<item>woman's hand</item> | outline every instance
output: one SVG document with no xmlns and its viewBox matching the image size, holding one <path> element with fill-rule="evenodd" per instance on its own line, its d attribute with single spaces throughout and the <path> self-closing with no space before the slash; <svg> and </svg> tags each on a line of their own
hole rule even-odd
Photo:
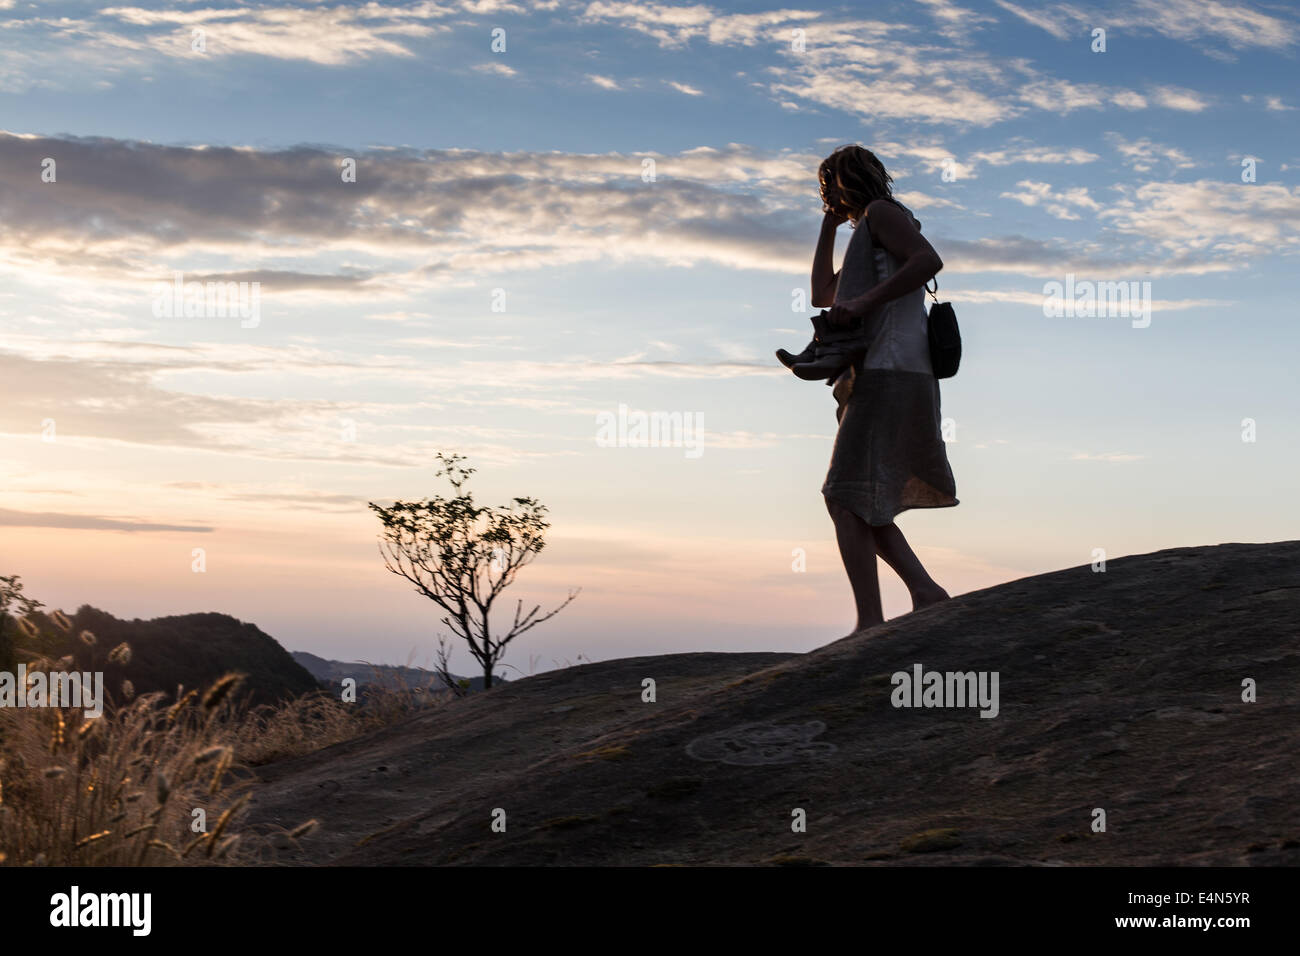
<svg viewBox="0 0 1300 956">
<path fill-rule="evenodd" d="M 863 298 L 859 297 L 842 302 L 831 307 L 827 322 L 833 328 L 846 328 L 853 322 L 870 315 L 873 309 Z"/>
<path fill-rule="evenodd" d="M 832 328 L 846 328 L 858 316 L 848 302 L 833 305 L 827 318 L 828 325 Z"/>
<path fill-rule="evenodd" d="M 828 226 L 834 229 L 844 222 L 848 221 L 848 217 L 834 208 L 826 205 L 823 222 L 823 226 Z"/>
</svg>

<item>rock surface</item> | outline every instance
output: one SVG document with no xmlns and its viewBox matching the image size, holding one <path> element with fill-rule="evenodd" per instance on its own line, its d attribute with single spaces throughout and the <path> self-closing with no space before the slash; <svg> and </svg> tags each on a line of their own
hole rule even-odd
<svg viewBox="0 0 1300 956">
<path fill-rule="evenodd" d="M 315 816 L 322 828 L 281 862 L 389 865 L 910 864 L 1218 864 L 1223 865 L 1300 864 L 1300 636 L 1300 542 L 1184 548 L 1111 560 L 1102 574 L 1085 565 L 970 593 L 805 654 L 690 654 L 608 661 L 521 679 L 343 745 L 261 769 L 253 823 L 291 825 Z M 998 673 L 999 712 L 991 719 L 971 707 L 895 708 L 891 674 L 923 670 Z M 641 702 L 644 678 L 656 680 L 657 703 Z M 1257 702 L 1242 701 L 1245 679 L 1257 683 Z M 490 827 L 496 808 L 506 811 L 506 833 Z M 806 813 L 806 833 L 791 831 L 796 809 Z M 1093 832 L 1096 809 L 1105 810 L 1106 832 Z"/>
</svg>

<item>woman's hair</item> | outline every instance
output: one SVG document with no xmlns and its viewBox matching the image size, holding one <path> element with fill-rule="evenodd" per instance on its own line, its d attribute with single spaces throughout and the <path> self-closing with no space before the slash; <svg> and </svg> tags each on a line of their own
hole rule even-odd
<svg viewBox="0 0 1300 956">
<path fill-rule="evenodd" d="M 836 148 L 820 165 L 818 176 L 824 211 L 835 209 L 853 218 L 859 217 L 872 201 L 883 198 L 892 200 L 892 178 L 878 158 L 869 150 L 857 144 L 850 144 Z"/>
</svg>

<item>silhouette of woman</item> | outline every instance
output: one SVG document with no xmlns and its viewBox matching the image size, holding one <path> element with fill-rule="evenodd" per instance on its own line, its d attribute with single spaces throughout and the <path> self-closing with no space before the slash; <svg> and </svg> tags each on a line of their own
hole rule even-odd
<svg viewBox="0 0 1300 956">
<path fill-rule="evenodd" d="M 904 580 L 916 610 L 950 597 L 926 571 L 893 520 L 905 509 L 956 506 L 955 485 L 941 434 L 939 387 L 930 363 L 924 287 L 942 267 L 941 259 L 920 231 L 920 222 L 892 196 L 892 179 L 874 153 L 856 144 L 838 147 L 818 168 L 825 214 L 810 276 L 813 306 L 830 309 L 828 320 L 833 329 L 858 328 L 868 346 L 834 381 L 838 429 L 823 492 L 857 608 L 856 632 L 883 622 L 876 558 L 877 554 Z M 847 220 L 854 230 L 839 273 L 833 272 L 832 259 L 836 228 Z"/>
</svg>

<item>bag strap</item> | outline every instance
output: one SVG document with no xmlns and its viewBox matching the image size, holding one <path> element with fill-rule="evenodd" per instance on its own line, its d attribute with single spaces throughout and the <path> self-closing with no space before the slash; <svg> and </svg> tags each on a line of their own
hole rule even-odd
<svg viewBox="0 0 1300 956">
<path fill-rule="evenodd" d="M 875 244 L 865 215 L 859 227 L 865 229 L 865 249 L 864 254 L 869 274 L 868 289 L 872 288 L 882 280 L 876 265 L 875 252 Z"/>
<path fill-rule="evenodd" d="M 936 303 L 938 302 L 937 293 L 938 286 L 937 277 L 933 277 L 922 286 L 932 297 Z M 890 195 L 883 198 L 892 203 L 909 215 L 911 215 L 911 211 L 894 197 Z M 874 252 L 869 252 L 869 257 L 872 263 L 874 272 Z M 930 282 L 934 282 L 934 290 L 929 289 Z M 878 280 L 878 275 L 872 277 Z"/>
</svg>

